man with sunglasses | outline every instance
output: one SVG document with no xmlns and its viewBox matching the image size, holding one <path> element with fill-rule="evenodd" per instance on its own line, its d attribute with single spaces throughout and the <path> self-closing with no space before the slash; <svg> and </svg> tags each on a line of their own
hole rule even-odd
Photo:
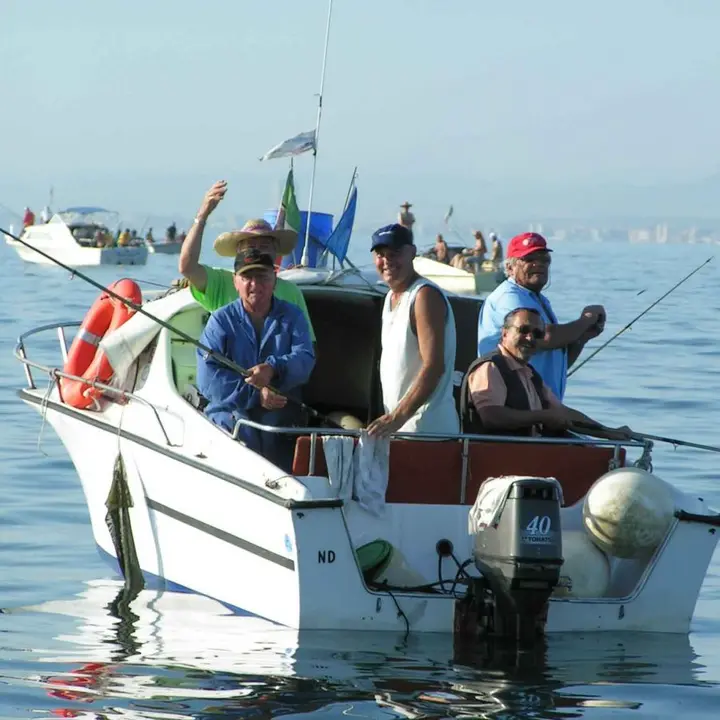
<svg viewBox="0 0 720 720">
<path fill-rule="evenodd" d="M 548 282 L 551 257 L 546 241 L 541 235 L 529 232 L 513 237 L 508 244 L 505 263 L 506 280 L 497 287 L 484 301 L 480 311 L 478 325 L 478 356 L 490 352 L 499 342 L 504 319 L 509 312 L 520 307 L 528 307 L 537 309 L 545 323 L 545 337 L 540 339 L 531 364 L 556 396 L 562 401 L 565 391 L 568 369 L 577 359 L 586 343 L 603 332 L 606 315 L 604 308 L 599 305 L 586 306 L 578 319 L 567 323 L 559 323 L 548 299 L 541 292 Z"/>
<path fill-rule="evenodd" d="M 199 340 L 218 355 L 224 356 L 249 371 L 247 377 L 242 377 L 216 360 L 214 356 L 198 349 L 197 387 L 209 402 L 204 412 L 214 423 L 231 432 L 239 418 L 246 418 L 262 424 L 277 426 L 290 426 L 301 420 L 297 403 L 288 402 L 288 397 L 299 399 L 300 388 L 307 382 L 315 364 L 315 356 L 308 323 L 301 309 L 297 306 L 273 296 L 276 282 L 273 257 L 253 248 L 238 251 L 234 265 L 234 281 L 238 299 L 213 313 Z M 239 438 L 249 447 L 267 458 L 289 473 L 295 438 L 275 433 L 260 432 L 242 425 Z M 281 395 L 274 392 L 269 387 L 277 389 Z"/>
<path fill-rule="evenodd" d="M 539 312 L 534 308 L 519 308 L 509 312 L 504 319 L 500 343 L 495 349 L 474 361 L 464 377 L 461 389 L 461 418 L 462 432 L 472 434 L 537 435 L 556 435 L 569 430 L 611 439 L 629 439 L 631 431 L 626 427 L 614 429 L 606 428 L 582 413 L 563 404 L 529 363 L 546 334 L 547 328 Z"/>
</svg>

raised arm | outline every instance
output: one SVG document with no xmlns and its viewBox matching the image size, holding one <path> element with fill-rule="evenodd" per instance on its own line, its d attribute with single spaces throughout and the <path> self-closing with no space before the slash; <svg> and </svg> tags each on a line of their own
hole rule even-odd
<svg viewBox="0 0 720 720">
<path fill-rule="evenodd" d="M 600 334 L 604 330 L 605 312 L 603 306 L 586 306 L 578 319 L 565 324 L 546 324 L 546 334 L 544 339 L 538 342 L 538 350 L 550 350 L 562 348 L 567 348 L 573 355 L 573 361 L 576 359 L 585 343 L 590 339 Z"/>
<path fill-rule="evenodd" d="M 222 180 L 215 183 L 206 193 L 193 223 L 183 243 L 180 254 L 178 268 L 180 273 L 201 292 L 205 291 L 207 284 L 207 273 L 204 266 L 199 262 L 203 233 L 208 218 L 227 192 L 227 182 Z"/>
</svg>

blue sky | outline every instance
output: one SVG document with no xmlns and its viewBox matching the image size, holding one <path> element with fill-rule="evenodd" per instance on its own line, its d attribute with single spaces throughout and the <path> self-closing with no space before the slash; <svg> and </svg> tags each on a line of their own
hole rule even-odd
<svg viewBox="0 0 720 720">
<path fill-rule="evenodd" d="M 603 200 L 603 192 L 629 184 L 650 185 L 691 182 L 719 171 L 720 57 L 717 38 L 720 4 L 709 0 L 642 0 L 583 3 L 569 0 L 498 2 L 479 0 L 334 0 L 316 191 L 316 209 L 340 209 L 354 165 L 359 165 L 359 217 L 369 222 L 388 219 L 405 198 L 415 202 L 418 215 L 440 217 L 450 202 L 467 221 L 516 213 L 559 214 Z M 52 183 L 58 204 L 102 204 L 124 211 L 193 214 L 207 185 L 221 176 L 231 181 L 225 212 L 252 215 L 276 203 L 287 168 L 285 160 L 258 163 L 258 157 L 281 140 L 314 126 L 327 10 L 327 0 L 228 0 L 203 3 L 188 0 L 109 3 L 86 0 L 1 0 L 0 45 L 2 112 L 0 116 L 0 203 L 13 208 L 43 204 Z M 309 154 L 295 161 L 300 205 L 307 200 L 311 163 Z"/>
</svg>

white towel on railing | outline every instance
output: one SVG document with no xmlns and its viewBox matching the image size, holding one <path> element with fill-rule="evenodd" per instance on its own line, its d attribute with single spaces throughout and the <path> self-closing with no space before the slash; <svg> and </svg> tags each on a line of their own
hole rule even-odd
<svg viewBox="0 0 720 720">
<path fill-rule="evenodd" d="M 353 492 L 354 452 L 354 437 L 333 435 L 323 437 L 323 447 L 328 474 L 328 478 L 332 491 L 333 496 L 345 500 L 351 500 Z"/>
<path fill-rule="evenodd" d="M 356 447 L 352 437 L 342 436 L 323 436 L 323 446 L 328 472 L 328 478 L 335 497 L 347 500 L 354 498 L 363 509 L 378 517 L 383 513 L 389 473 L 389 452 L 390 442 L 388 438 L 380 439 L 368 436 L 367 432 L 361 431 Z"/>
<path fill-rule="evenodd" d="M 383 513 L 389 475 L 389 461 L 390 439 L 371 437 L 365 431 L 361 431 L 357 447 L 355 451 L 354 474 L 354 495 L 362 508 L 374 515 L 379 516 Z"/>
</svg>

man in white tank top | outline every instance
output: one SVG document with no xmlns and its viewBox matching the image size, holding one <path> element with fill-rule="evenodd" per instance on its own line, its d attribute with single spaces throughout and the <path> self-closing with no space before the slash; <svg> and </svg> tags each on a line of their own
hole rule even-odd
<svg viewBox="0 0 720 720">
<path fill-rule="evenodd" d="M 377 270 L 390 289 L 385 299 L 382 318 L 382 347 L 380 374 L 385 414 L 373 421 L 368 427 L 369 435 L 386 436 L 396 432 L 455 434 L 459 432 L 459 422 L 453 395 L 453 378 L 456 350 L 456 334 L 454 316 L 449 302 L 441 289 L 415 272 L 413 263 L 416 253 L 412 232 L 399 223 L 380 228 L 373 234 L 371 248 Z"/>
</svg>

